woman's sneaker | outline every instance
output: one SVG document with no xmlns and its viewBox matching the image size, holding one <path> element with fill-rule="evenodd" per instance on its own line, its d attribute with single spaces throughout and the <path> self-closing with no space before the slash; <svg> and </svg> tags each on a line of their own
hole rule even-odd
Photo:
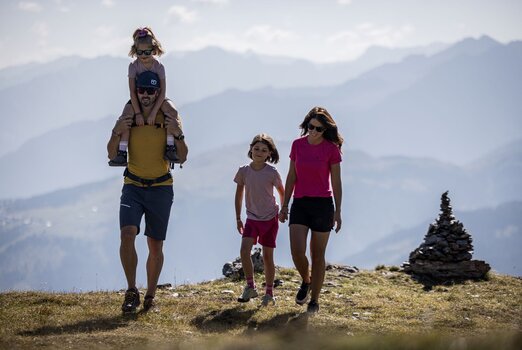
<svg viewBox="0 0 522 350">
<path fill-rule="evenodd" d="M 319 305 L 316 300 L 311 300 L 308 305 L 307 310 L 308 313 L 317 313 L 319 310 Z"/>
<path fill-rule="evenodd" d="M 261 306 L 266 307 L 270 305 L 275 305 L 275 300 L 273 296 L 268 294 L 265 294 L 262 299 Z"/>
<path fill-rule="evenodd" d="M 297 304 L 302 305 L 306 303 L 308 299 L 310 290 L 310 284 L 303 281 L 297 294 L 295 300 Z"/>
<path fill-rule="evenodd" d="M 122 310 L 124 313 L 128 313 L 135 312 L 137 308 L 140 304 L 140 300 L 139 291 L 135 288 L 131 288 L 133 289 L 128 289 L 125 294 L 124 301 L 122 305 Z"/>
<path fill-rule="evenodd" d="M 248 302 L 251 298 L 255 298 L 258 297 L 258 293 L 256 288 L 245 286 L 245 287 L 241 296 L 237 299 L 239 303 L 240 302 Z"/>
<path fill-rule="evenodd" d="M 155 308 L 156 305 L 154 297 L 149 295 L 146 295 L 144 298 L 143 307 L 144 311 L 148 311 Z"/>
</svg>

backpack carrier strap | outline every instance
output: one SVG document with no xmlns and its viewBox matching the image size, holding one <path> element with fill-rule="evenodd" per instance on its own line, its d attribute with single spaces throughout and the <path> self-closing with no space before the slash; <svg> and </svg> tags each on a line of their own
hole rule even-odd
<svg viewBox="0 0 522 350">
<path fill-rule="evenodd" d="M 170 172 L 164 175 L 154 179 L 144 179 L 132 173 L 126 168 L 123 175 L 125 177 L 127 177 L 132 180 L 140 183 L 145 186 L 149 187 L 153 185 L 154 184 L 163 182 L 168 180 L 172 178 L 172 176 Z"/>
</svg>

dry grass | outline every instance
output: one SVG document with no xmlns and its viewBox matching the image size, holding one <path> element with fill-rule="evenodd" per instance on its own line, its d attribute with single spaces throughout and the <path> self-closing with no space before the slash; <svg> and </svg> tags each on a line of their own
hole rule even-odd
<svg viewBox="0 0 522 350">
<path fill-rule="evenodd" d="M 170 290 L 158 291 L 158 311 L 122 316 L 120 310 L 123 292 L 66 293 L 12 292 L 0 294 L 0 348 L 179 348 L 296 349 L 300 348 L 351 349 L 373 348 L 380 349 L 404 348 L 453 349 L 517 349 L 521 346 L 522 292 L 522 280 L 518 278 L 491 274 L 488 280 L 443 286 L 436 286 L 429 291 L 406 275 L 392 268 L 380 267 L 379 270 L 348 275 L 335 271 L 328 271 L 320 302 L 321 310 L 317 315 L 308 316 L 304 308 L 295 304 L 294 296 L 300 282 L 295 270 L 281 269 L 276 277 L 284 281 L 283 286 L 276 288 L 277 303 L 275 307 L 259 308 L 259 299 L 241 305 L 235 301 L 242 289 L 243 282 L 232 282 L 225 279 L 193 285 L 182 285 Z M 262 277 L 256 276 L 259 285 Z"/>
</svg>

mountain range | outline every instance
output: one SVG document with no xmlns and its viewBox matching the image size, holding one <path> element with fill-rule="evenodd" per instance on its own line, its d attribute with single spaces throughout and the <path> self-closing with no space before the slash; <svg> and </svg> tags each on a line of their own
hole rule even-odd
<svg viewBox="0 0 522 350">
<path fill-rule="evenodd" d="M 327 254 L 329 261 L 369 267 L 382 263 L 399 264 L 421 241 L 428 225 L 437 215 L 440 195 L 448 189 L 458 217 L 475 237 L 476 257 L 486 259 L 499 272 L 519 275 L 520 205 L 522 198 L 522 132 L 521 123 L 522 41 L 503 45 L 487 37 L 463 41 L 427 54 L 405 56 L 394 50 L 384 52 L 390 55 L 364 69 L 342 64 L 317 66 L 305 61 L 232 54 L 214 48 L 164 57 L 166 68 L 183 70 L 169 73 L 169 89 L 186 101 L 179 105 L 190 156 L 183 169 L 174 169 L 175 197 L 165 249 L 165 269 L 162 277 L 168 282 L 198 281 L 220 276 L 222 264 L 237 257 L 240 237 L 235 230 L 232 178 L 240 165 L 247 163 L 248 144 L 256 133 L 267 132 L 274 137 L 282 159 L 276 167 L 285 178 L 291 141 L 300 136 L 298 126 L 310 107 L 323 104 L 333 114 L 346 141 L 343 147 L 343 229 L 339 235 L 332 235 Z M 124 59 L 105 57 L 89 60 L 72 56 L 49 64 L 24 66 L 0 71 L 0 100 L 7 114 L 20 117 L 4 123 L 0 136 L 0 289 L 94 290 L 119 288 L 125 284 L 117 253 L 119 242 L 117 215 L 122 168 L 108 168 L 105 149 L 110 130 L 127 96 Z M 291 267 L 286 224 L 281 224 L 275 262 Z M 142 236 L 138 242 L 140 259 L 144 258 L 146 249 Z M 144 282 L 144 264 L 140 264 L 139 279 Z"/>
</svg>

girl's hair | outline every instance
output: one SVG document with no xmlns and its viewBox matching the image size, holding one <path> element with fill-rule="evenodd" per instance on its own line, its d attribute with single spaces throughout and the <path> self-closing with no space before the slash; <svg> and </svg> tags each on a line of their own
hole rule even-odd
<svg viewBox="0 0 522 350">
<path fill-rule="evenodd" d="M 133 44 L 129 52 L 129 56 L 133 57 L 137 56 L 136 52 L 139 44 L 144 44 L 152 46 L 153 51 L 153 55 L 160 56 L 164 53 L 161 44 L 157 39 L 152 31 L 150 27 L 142 27 L 144 28 L 139 28 L 134 31 L 133 36 Z"/>
<path fill-rule="evenodd" d="M 255 144 L 259 142 L 263 143 L 264 144 L 268 147 L 270 154 L 266 161 L 267 161 L 274 164 L 278 163 L 279 159 L 279 154 L 272 137 L 264 133 L 262 133 L 255 136 L 252 141 L 249 149 L 248 156 L 251 160 L 252 158 L 252 149 Z"/>
<path fill-rule="evenodd" d="M 319 121 L 326 129 L 323 133 L 323 137 L 327 140 L 337 145 L 341 149 L 344 139 L 338 131 L 338 127 L 332 117 L 326 109 L 321 107 L 316 106 L 311 109 L 305 117 L 302 123 L 300 125 L 301 130 L 302 128 L 301 136 L 305 136 L 308 132 L 308 125 L 311 119 L 315 119 Z"/>
</svg>

